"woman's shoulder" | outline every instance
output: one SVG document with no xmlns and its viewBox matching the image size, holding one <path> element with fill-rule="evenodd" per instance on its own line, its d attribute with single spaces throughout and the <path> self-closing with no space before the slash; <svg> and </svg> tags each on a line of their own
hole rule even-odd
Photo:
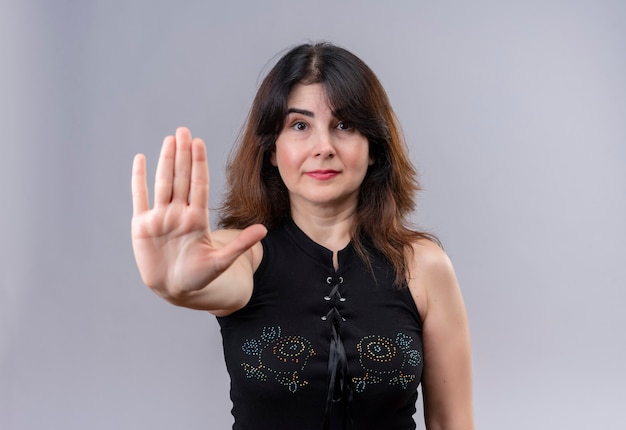
<svg viewBox="0 0 626 430">
<path fill-rule="evenodd" d="M 447 254 L 441 246 L 433 240 L 426 238 L 421 238 L 412 243 L 412 247 L 413 255 L 409 259 L 411 267 L 415 271 L 420 272 L 424 275 L 433 275 L 440 271 L 447 271 L 452 270 L 452 264 Z"/>
<path fill-rule="evenodd" d="M 450 258 L 440 245 L 429 239 L 425 238 L 421 238 L 414 242 L 412 248 L 412 254 L 408 259 L 408 285 L 422 318 L 426 317 L 430 304 L 436 301 L 443 295 L 453 294 L 458 288 L 455 272 Z"/>
</svg>

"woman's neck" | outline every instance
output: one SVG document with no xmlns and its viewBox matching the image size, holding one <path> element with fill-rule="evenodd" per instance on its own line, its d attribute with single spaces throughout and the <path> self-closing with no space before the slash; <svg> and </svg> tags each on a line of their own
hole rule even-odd
<svg viewBox="0 0 626 430">
<path fill-rule="evenodd" d="M 346 247 L 350 242 L 356 215 L 354 210 L 335 212 L 330 212 L 316 211 L 315 213 L 297 208 L 292 207 L 291 212 L 292 219 L 299 228 L 309 237 L 317 243 L 332 251 L 335 255 L 340 250 Z"/>
</svg>

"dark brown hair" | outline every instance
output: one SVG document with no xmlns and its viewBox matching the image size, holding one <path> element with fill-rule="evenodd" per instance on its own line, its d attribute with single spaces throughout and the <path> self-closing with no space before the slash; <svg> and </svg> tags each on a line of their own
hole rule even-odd
<svg viewBox="0 0 626 430">
<path fill-rule="evenodd" d="M 410 161 L 402 133 L 385 91 L 372 70 L 360 59 L 345 49 L 326 43 L 300 45 L 287 52 L 270 71 L 263 81 L 255 97 L 242 135 L 230 158 L 227 174 L 227 188 L 219 222 L 221 228 L 244 228 L 252 224 L 260 223 L 271 229 L 280 225 L 291 215 L 288 191 L 270 159 L 287 114 L 287 102 L 290 92 L 295 85 L 319 83 L 324 87 L 329 105 L 337 117 L 353 126 L 368 139 L 371 157 L 375 162 L 369 168 L 360 189 L 352 243 L 360 257 L 369 265 L 369 257 L 364 243 L 369 242 L 392 264 L 396 272 L 396 286 L 404 285 L 407 273 L 407 257 L 411 255 L 413 242 L 421 238 L 433 239 L 432 235 L 409 228 L 407 217 L 415 207 L 415 195 L 419 188 L 416 171 Z"/>
</svg>

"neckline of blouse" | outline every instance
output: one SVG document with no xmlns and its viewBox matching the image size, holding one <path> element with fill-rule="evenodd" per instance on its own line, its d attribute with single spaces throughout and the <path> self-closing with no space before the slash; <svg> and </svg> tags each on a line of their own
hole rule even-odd
<svg viewBox="0 0 626 430">
<path fill-rule="evenodd" d="M 284 223 L 284 228 L 291 237 L 296 245 L 304 251 L 309 256 L 326 267 L 330 267 L 334 273 L 333 260 L 333 251 L 316 242 L 312 239 L 294 222 L 291 217 Z M 355 253 L 352 242 L 349 242 L 347 246 L 337 252 L 338 265 L 338 272 L 344 270 L 351 260 Z"/>
</svg>

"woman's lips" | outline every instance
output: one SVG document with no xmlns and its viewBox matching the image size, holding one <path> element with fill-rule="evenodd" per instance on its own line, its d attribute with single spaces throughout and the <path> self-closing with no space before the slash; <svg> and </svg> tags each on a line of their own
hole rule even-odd
<svg viewBox="0 0 626 430">
<path fill-rule="evenodd" d="M 317 170 L 313 171 L 310 171 L 306 173 L 309 176 L 315 179 L 320 180 L 326 180 L 331 179 L 338 175 L 339 173 L 338 171 L 332 170 Z"/>
</svg>

